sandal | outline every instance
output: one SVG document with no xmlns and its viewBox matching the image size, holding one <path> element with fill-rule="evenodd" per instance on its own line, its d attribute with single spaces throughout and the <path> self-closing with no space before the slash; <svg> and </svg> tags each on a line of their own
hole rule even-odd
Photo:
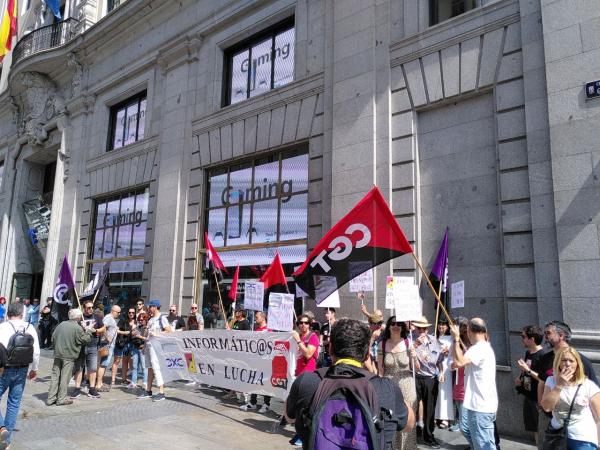
<svg viewBox="0 0 600 450">
<path fill-rule="evenodd" d="M 111 386 L 104 384 L 99 388 L 97 390 L 100 392 L 109 392 L 111 390 Z"/>
</svg>

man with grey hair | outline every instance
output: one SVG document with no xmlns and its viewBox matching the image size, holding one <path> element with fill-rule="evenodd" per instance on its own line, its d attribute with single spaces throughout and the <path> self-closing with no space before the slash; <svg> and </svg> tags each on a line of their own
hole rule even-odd
<svg viewBox="0 0 600 450">
<path fill-rule="evenodd" d="M 7 350 L 7 364 L 0 378 L 0 399 L 8 390 L 8 398 L 5 416 L 0 415 L 0 449 L 6 448 L 10 445 L 11 435 L 15 427 L 27 378 L 32 380 L 36 378 L 39 362 L 40 351 L 37 330 L 23 319 L 24 304 L 14 302 L 9 305 L 7 311 L 8 320 L 0 325 L 0 342 Z"/>
<path fill-rule="evenodd" d="M 544 336 L 546 341 L 553 349 L 541 357 L 538 365 L 539 372 L 530 371 L 528 374 L 533 378 L 538 380 L 538 399 L 542 399 L 546 379 L 553 374 L 553 366 L 555 354 L 562 348 L 569 346 L 571 341 L 572 333 L 569 325 L 561 321 L 555 320 L 547 323 L 544 327 Z M 544 433 L 550 421 L 550 417 L 540 408 L 538 418 L 539 426 L 538 448 L 541 449 L 544 439 Z M 599 386 L 592 364 L 589 359 L 580 353 L 580 355 L 586 377 Z"/>
<path fill-rule="evenodd" d="M 79 357 L 82 347 L 90 342 L 92 337 L 92 329 L 83 327 L 82 322 L 83 315 L 80 309 L 71 309 L 68 313 L 69 320 L 61 322 L 56 328 L 53 334 L 54 350 L 54 358 L 48 395 L 46 405 L 56 404 L 57 406 L 73 404 L 73 400 L 67 399 L 68 391 L 68 384 L 73 372 L 75 360 Z"/>
<path fill-rule="evenodd" d="M 116 337 L 118 328 L 116 320 L 120 317 L 121 309 L 118 305 L 113 305 L 109 314 L 104 317 L 103 323 L 106 329 L 103 336 L 100 340 L 99 345 L 99 349 L 108 346 L 109 350 L 107 356 L 99 357 L 96 381 L 96 391 L 105 392 L 110 390 L 111 385 L 103 385 L 103 377 L 106 370 L 113 357 Z M 100 394 L 96 394 L 98 398 Z"/>
</svg>

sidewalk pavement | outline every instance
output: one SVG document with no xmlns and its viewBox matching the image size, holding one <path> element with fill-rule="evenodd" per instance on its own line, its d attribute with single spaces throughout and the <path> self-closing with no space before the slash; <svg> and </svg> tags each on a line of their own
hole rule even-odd
<svg viewBox="0 0 600 450">
<path fill-rule="evenodd" d="M 97 449 L 109 448 L 113 450 L 128 449 L 209 449 L 222 450 L 245 449 L 295 449 L 288 442 L 294 433 L 293 427 L 288 426 L 282 429 L 278 425 L 278 418 L 283 409 L 283 402 L 273 399 L 272 404 L 273 410 L 265 414 L 240 411 L 236 402 L 222 399 L 224 392 L 219 389 L 207 388 L 197 389 L 179 382 L 168 384 L 165 390 L 167 400 L 157 403 L 147 400 L 138 400 L 132 390 L 118 387 L 107 393 L 101 393 L 102 398 L 94 399 L 84 395 L 67 406 L 45 406 L 53 352 L 42 350 L 38 380 L 27 382 L 11 450 L 58 449 Z M 461 434 L 438 430 L 435 435 L 445 449 L 459 450 L 467 445 Z M 533 450 L 534 447 L 508 440 L 502 440 L 502 450 Z M 1 411 L 5 412 L 6 398 L 4 394 Z"/>
</svg>

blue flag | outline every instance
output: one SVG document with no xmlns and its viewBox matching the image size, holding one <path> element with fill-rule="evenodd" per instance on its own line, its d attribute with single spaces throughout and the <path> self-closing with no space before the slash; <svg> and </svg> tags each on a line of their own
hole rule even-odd
<svg viewBox="0 0 600 450">
<path fill-rule="evenodd" d="M 60 1 L 58 0 L 45 0 L 45 2 L 48 7 L 52 12 L 54 16 L 58 21 L 62 20 L 62 18 L 60 10 Z"/>
</svg>

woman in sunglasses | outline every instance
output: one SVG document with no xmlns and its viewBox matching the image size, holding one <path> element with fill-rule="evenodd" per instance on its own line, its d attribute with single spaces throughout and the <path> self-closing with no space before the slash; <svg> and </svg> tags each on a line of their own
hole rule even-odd
<svg viewBox="0 0 600 450">
<path fill-rule="evenodd" d="M 130 362 L 131 348 L 132 348 L 131 339 L 132 330 L 136 327 L 136 312 L 134 306 L 127 309 L 126 316 L 121 318 L 118 323 L 117 333 L 114 352 L 114 359 L 112 367 L 111 380 L 111 386 L 115 386 L 116 374 L 118 370 L 118 366 L 122 361 L 122 384 L 127 386 L 127 375 Z"/>
<path fill-rule="evenodd" d="M 131 389 L 137 388 L 138 373 L 141 371 L 143 380 L 142 386 L 142 390 L 147 390 L 147 369 L 145 365 L 144 350 L 145 343 L 148 337 L 147 323 L 149 317 L 146 312 L 138 313 L 136 326 L 132 329 L 132 348 L 131 361 L 132 367 L 131 382 L 127 387 Z"/>
<path fill-rule="evenodd" d="M 310 317 L 306 314 L 300 314 L 296 323 L 299 331 L 293 331 L 293 336 L 298 346 L 298 353 L 299 355 L 296 366 L 296 371 L 295 375 L 297 376 L 304 372 L 310 372 L 316 370 L 317 366 L 317 362 L 319 342 L 319 338 L 317 334 L 311 331 L 310 325 L 311 323 Z"/>
<path fill-rule="evenodd" d="M 403 322 L 396 321 L 395 316 L 391 316 L 388 320 L 385 328 L 382 334 L 382 339 L 378 349 L 377 359 L 379 371 L 379 375 L 393 379 L 398 385 L 406 402 L 413 410 L 416 414 L 418 407 L 415 384 L 412 374 L 412 368 L 415 361 L 416 354 L 414 348 L 411 347 L 408 340 L 409 330 L 407 324 Z M 417 448 L 417 444 L 416 427 L 409 432 L 398 432 L 396 435 L 395 449 L 407 450 Z"/>
</svg>

